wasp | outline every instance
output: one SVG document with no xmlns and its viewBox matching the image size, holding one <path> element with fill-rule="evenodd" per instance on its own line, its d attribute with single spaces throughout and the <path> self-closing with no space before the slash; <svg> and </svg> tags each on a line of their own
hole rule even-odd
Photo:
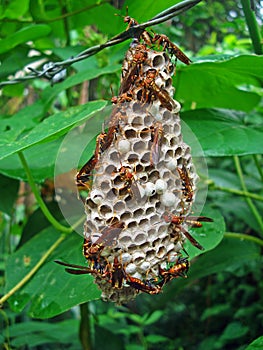
<svg viewBox="0 0 263 350">
<path fill-rule="evenodd" d="M 122 95 L 124 96 L 116 97 L 116 96 L 112 98 L 112 102 L 118 105 L 113 109 L 109 121 L 109 125 L 107 135 L 105 139 L 105 141 L 102 147 L 102 151 L 104 152 L 107 148 L 109 148 L 113 141 L 116 136 L 117 133 L 121 131 L 120 124 L 121 121 L 127 122 L 126 121 L 127 116 L 123 109 L 123 106 L 120 106 L 120 103 L 123 103 L 125 98 L 124 95 L 126 96 L 127 95 L 127 101 L 129 101 L 129 99 L 128 94 L 124 94 Z M 120 97 L 123 100 L 119 100 Z"/>
<path fill-rule="evenodd" d="M 118 174 L 113 181 L 114 184 L 122 183 L 123 184 L 118 190 L 119 195 L 126 195 L 127 193 L 131 195 L 131 196 L 136 195 L 139 199 L 141 196 L 140 191 L 137 184 L 135 176 L 135 172 L 133 172 L 129 166 L 127 166 L 121 165 L 121 166 L 118 170 L 113 172 Z"/>
<path fill-rule="evenodd" d="M 170 54 L 173 55 L 177 58 L 182 62 L 188 65 L 191 63 L 191 60 L 184 54 L 180 48 L 170 41 L 170 40 L 166 35 L 160 34 L 155 34 L 152 40 L 153 44 L 155 41 L 158 45 L 158 46 L 162 45 L 164 50 L 167 49 Z"/>
<path fill-rule="evenodd" d="M 105 259 L 101 259 L 101 253 L 105 246 L 110 246 L 113 242 L 118 236 L 125 226 L 124 222 L 117 221 L 113 224 L 107 227 L 102 230 L 101 235 L 95 243 L 92 243 L 90 239 L 84 239 L 83 248 L 83 254 L 85 258 L 89 261 L 91 267 L 88 267 L 66 263 L 56 260 L 55 262 L 61 265 L 69 267 L 65 270 L 72 274 L 87 274 L 92 273 L 90 274 L 100 275 L 104 277 L 109 274 L 108 268 L 108 264 Z"/>
<path fill-rule="evenodd" d="M 142 292 L 153 295 L 155 294 L 159 294 L 162 290 L 162 289 L 160 286 L 152 284 L 150 281 L 143 282 L 143 281 L 137 278 L 135 278 L 127 274 L 126 277 L 126 283 L 135 289 Z"/>
<path fill-rule="evenodd" d="M 150 160 L 150 165 L 157 164 L 159 160 L 161 144 L 163 136 L 163 128 L 161 124 L 162 123 L 157 122 L 153 128 L 152 134 L 153 138 L 153 142 L 151 147 Z"/>
<path fill-rule="evenodd" d="M 90 239 L 84 239 L 83 250 L 83 254 L 88 261 L 89 259 L 92 263 L 92 266 L 97 265 L 102 251 L 105 247 L 105 246 L 109 246 L 113 244 L 113 242 L 119 235 L 124 228 L 125 225 L 124 222 L 118 221 L 113 224 L 104 228 L 101 232 L 101 233 L 100 237 L 95 241 L 97 242 L 92 243 Z"/>
<path fill-rule="evenodd" d="M 148 32 L 144 30 L 138 32 L 137 38 L 145 40 L 144 41 L 146 45 L 151 46 L 156 42 L 158 46 L 162 45 L 164 50 L 167 49 L 169 53 L 173 55 L 177 58 L 182 62 L 188 65 L 192 62 L 182 51 L 180 48 L 170 41 L 170 40 L 166 35 L 162 34 L 154 34 L 153 36 Z M 124 23 L 127 23 L 128 25 L 126 29 L 127 30 L 139 24 L 136 20 L 128 15 L 128 9 L 126 6 L 126 16 L 124 16 Z"/>
<path fill-rule="evenodd" d="M 158 98 L 160 101 L 162 107 L 167 108 L 170 112 L 174 107 L 175 109 L 175 104 L 169 94 L 166 90 L 159 87 L 155 82 L 155 78 L 157 77 L 158 73 L 157 69 L 152 68 L 147 70 L 146 75 L 142 82 L 142 86 L 144 87 L 143 98 L 144 102 L 149 102 L 154 98 Z"/>
<path fill-rule="evenodd" d="M 133 98 L 131 93 L 129 92 L 125 92 L 127 93 L 124 93 L 118 96 L 114 96 L 111 98 L 111 102 L 114 104 L 123 103 L 132 101 Z"/>
<path fill-rule="evenodd" d="M 147 45 L 151 45 L 152 43 L 152 38 L 148 32 L 144 30 L 140 30 L 139 32 L 138 30 L 138 34 L 137 36 L 135 32 L 135 37 L 140 38 L 138 39 L 142 38 Z M 139 24 L 136 20 L 128 15 L 128 6 L 126 6 L 126 15 L 121 17 L 125 18 L 124 19 L 124 23 L 128 23 L 128 25 L 126 29 L 126 31 L 132 27 L 133 27 Z"/>
<path fill-rule="evenodd" d="M 182 168 L 178 167 L 177 166 L 177 170 L 182 181 L 182 188 L 183 194 L 185 198 L 186 202 L 192 202 L 194 194 L 193 185 L 188 172 L 185 166 L 183 164 Z"/>
<path fill-rule="evenodd" d="M 89 184 L 92 173 L 99 160 L 100 154 L 109 146 L 108 144 L 109 142 L 107 133 L 102 133 L 97 136 L 96 142 L 96 146 L 94 154 L 89 160 L 79 171 L 76 176 L 75 181 L 76 184 L 79 192 L 84 189 L 89 190 L 90 188 L 90 184 Z"/>
<path fill-rule="evenodd" d="M 113 262 L 110 274 L 110 282 L 113 288 L 122 288 L 123 282 L 126 277 L 126 274 L 122 264 L 118 259 L 119 258 L 115 257 Z"/>
<path fill-rule="evenodd" d="M 185 223 L 192 227 L 197 228 L 202 227 L 202 223 L 200 222 L 213 222 L 213 219 L 203 216 L 177 216 L 170 214 L 167 213 L 163 214 L 163 219 L 164 217 L 165 222 L 170 222 L 176 225 L 180 225 L 184 223 Z"/>
<path fill-rule="evenodd" d="M 164 269 L 159 266 L 159 275 L 161 278 L 161 282 L 158 283 L 159 286 L 162 286 L 167 283 L 174 278 L 181 277 L 187 278 L 186 272 L 187 273 L 190 265 L 188 259 L 189 258 L 179 257 L 176 263 L 172 266 L 167 269 Z"/>
<path fill-rule="evenodd" d="M 121 189 L 128 188 L 130 188 L 134 179 L 134 175 L 131 171 L 131 169 L 127 166 L 121 166 L 121 168 L 119 170 L 119 176 L 121 181 L 125 183 Z"/>
<path fill-rule="evenodd" d="M 118 107 L 113 110 L 110 118 L 108 132 L 101 133 L 97 136 L 95 149 L 94 154 L 89 160 L 79 171 L 76 176 L 75 181 L 77 186 L 79 194 L 81 190 L 89 190 L 91 186 L 91 176 L 93 171 L 98 163 L 100 157 L 102 153 L 106 151 L 111 145 L 113 141 L 115 136 L 119 129 L 119 122 L 125 118 L 125 115 L 123 115 Z"/>
<path fill-rule="evenodd" d="M 148 56 L 146 46 L 143 44 L 139 44 L 137 45 L 136 46 L 135 51 L 132 57 L 132 59 L 128 64 L 128 69 L 126 73 L 127 74 L 123 74 L 122 80 L 119 92 L 119 96 L 126 92 L 130 90 L 131 87 L 142 73 L 142 64 L 147 61 Z"/>
<path fill-rule="evenodd" d="M 166 214 L 166 213 L 162 216 L 165 221 L 166 222 L 171 224 L 174 226 L 174 230 L 177 228 L 184 234 L 191 243 L 193 245 L 199 249 L 204 250 L 203 246 L 192 237 L 190 233 L 181 226 L 184 222 L 185 223 L 192 227 L 202 227 L 201 221 L 206 222 L 211 222 L 214 220 L 207 217 L 202 216 L 198 217 L 190 216 L 187 217 L 183 216 L 177 216 L 170 214 Z"/>
<path fill-rule="evenodd" d="M 95 269 L 91 269 L 91 268 L 79 265 L 72 264 L 63 262 L 58 260 L 55 260 L 54 262 L 61 265 L 66 266 L 66 267 L 65 271 L 71 274 L 79 275 L 84 274 L 91 274 L 98 275 L 99 273 L 99 271 Z"/>
</svg>

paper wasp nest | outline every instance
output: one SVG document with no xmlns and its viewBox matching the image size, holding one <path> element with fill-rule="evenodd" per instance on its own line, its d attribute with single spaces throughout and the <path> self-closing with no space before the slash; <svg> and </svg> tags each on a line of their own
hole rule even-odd
<svg viewBox="0 0 263 350">
<path fill-rule="evenodd" d="M 124 61 L 120 93 L 115 102 L 109 124 L 109 132 L 115 131 L 110 146 L 101 152 L 92 179 L 92 186 L 85 203 L 86 219 L 84 236 L 95 243 L 106 229 L 113 227 L 116 222 L 122 223 L 122 227 L 106 242 L 101 254 L 109 266 L 113 266 L 114 260 L 119 261 L 128 275 L 143 281 L 150 281 L 157 277 L 159 267 L 179 256 L 185 237 L 179 230 L 172 230 L 170 223 L 162 218 L 167 212 L 177 216 L 189 214 L 195 193 L 197 178 L 192 161 L 189 146 L 183 142 L 179 114 L 180 104 L 173 99 L 174 89 L 171 84 L 175 68 L 165 51 L 155 51 L 135 41 L 128 51 Z M 120 302 L 126 302 L 134 297 L 139 291 L 124 281 L 117 289 L 98 273 L 94 279 L 102 290 L 102 299 Z M 187 193 L 182 172 L 186 172 L 192 187 L 192 193 Z"/>
</svg>

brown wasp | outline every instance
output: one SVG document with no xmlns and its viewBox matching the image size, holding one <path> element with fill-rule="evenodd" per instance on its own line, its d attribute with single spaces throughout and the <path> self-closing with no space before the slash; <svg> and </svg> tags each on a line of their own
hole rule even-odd
<svg viewBox="0 0 263 350">
<path fill-rule="evenodd" d="M 143 30 L 139 32 L 137 36 L 139 39 L 143 39 L 145 43 L 149 46 L 151 46 L 156 42 L 158 46 L 162 45 L 164 50 L 167 49 L 169 53 L 173 55 L 177 58 L 182 62 L 188 65 L 191 63 L 191 60 L 184 54 L 180 48 L 170 41 L 170 40 L 166 35 L 162 34 L 154 34 L 154 36 L 151 36 L 148 31 Z M 130 28 L 139 24 L 136 20 L 128 15 L 128 9 L 126 6 L 126 16 L 124 16 L 124 23 L 128 23 L 126 30 Z"/>
<path fill-rule="evenodd" d="M 88 260 L 98 260 L 101 252 L 104 248 L 105 246 L 109 246 L 112 245 L 113 241 L 117 238 L 123 229 L 125 225 L 124 222 L 118 221 L 111 225 L 106 227 L 101 231 L 101 235 L 100 236 L 96 241 L 97 242 L 92 243 L 90 239 L 86 239 L 84 240 L 83 249 L 83 254 L 86 258 Z"/>
<path fill-rule="evenodd" d="M 177 58 L 182 62 L 188 65 L 192 62 L 191 61 L 175 44 L 173 44 L 167 36 L 162 34 L 155 34 L 152 40 L 153 44 L 155 41 L 158 45 L 158 46 L 162 45 L 165 51 L 165 49 L 167 49 L 169 53 L 173 55 Z"/>
<path fill-rule="evenodd" d="M 135 49 L 135 53 L 133 55 L 132 59 L 128 64 L 128 69 L 122 80 L 119 92 L 119 96 L 127 92 L 142 73 L 142 64 L 146 61 L 148 57 L 147 53 L 147 49 L 145 45 L 143 44 L 138 44 Z"/>
<path fill-rule="evenodd" d="M 159 286 L 162 286 L 167 283 L 174 278 L 182 277 L 186 278 L 187 277 L 186 273 L 188 272 L 189 268 L 189 262 L 187 258 L 179 257 L 176 263 L 172 266 L 167 269 L 164 269 L 159 266 L 159 274 L 162 279 L 161 282 L 158 283 Z"/>
<path fill-rule="evenodd" d="M 155 285 L 149 281 L 144 282 L 141 280 L 137 278 L 135 278 L 127 274 L 126 277 L 126 283 L 135 289 L 142 292 L 153 295 L 155 294 L 159 294 L 162 290 L 161 286 Z"/>
<path fill-rule="evenodd" d="M 150 35 L 147 31 L 143 30 L 139 30 L 137 36 L 135 32 L 135 37 L 140 39 L 141 37 L 147 45 L 151 45 L 152 43 L 151 39 L 152 39 Z M 126 29 L 126 31 L 130 28 L 139 24 L 136 20 L 128 15 L 128 6 L 126 6 L 126 15 L 124 16 L 120 16 L 124 18 L 124 23 L 128 23 L 128 25 Z"/>
<path fill-rule="evenodd" d="M 170 112 L 174 107 L 175 109 L 175 104 L 169 94 L 165 89 L 161 88 L 155 83 L 155 79 L 158 75 L 158 70 L 152 68 L 147 70 L 146 75 L 142 82 L 142 86 L 144 87 L 143 96 L 144 103 L 145 102 L 151 102 L 152 98 L 158 98 L 160 101 L 162 107 L 167 108 Z"/>
<path fill-rule="evenodd" d="M 213 219 L 203 216 L 178 216 L 171 214 L 166 213 L 162 215 L 164 216 L 163 217 L 166 222 L 170 222 L 177 225 L 180 225 L 184 223 L 188 224 L 189 226 L 197 228 L 202 227 L 202 223 L 200 222 L 213 222 Z"/>
<path fill-rule="evenodd" d="M 113 288 L 122 288 L 123 282 L 126 276 L 122 263 L 120 262 L 119 261 L 117 257 L 115 257 L 113 262 L 110 274 L 110 281 Z"/>
<path fill-rule="evenodd" d="M 96 146 L 94 154 L 88 161 L 79 171 L 76 176 L 76 179 L 75 179 L 77 187 L 79 191 L 85 188 L 89 189 L 90 185 L 85 184 L 90 181 L 90 179 L 92 172 L 95 168 L 96 164 L 98 163 L 99 157 L 106 139 L 107 135 L 106 133 L 102 133 L 97 136 L 96 142 Z"/>
<path fill-rule="evenodd" d="M 183 189 L 182 187 L 183 194 L 186 200 L 186 202 L 192 202 L 194 193 L 193 186 L 192 182 L 189 176 L 189 174 L 185 166 L 183 164 L 182 168 L 178 167 L 177 170 L 182 181 L 182 183 Z"/>
<path fill-rule="evenodd" d="M 132 94 L 128 92 L 127 92 L 125 93 L 124 93 L 119 96 L 114 96 L 111 98 L 111 102 L 114 104 L 129 102 L 133 99 Z"/>
<path fill-rule="evenodd" d="M 79 275 L 84 274 L 90 274 L 99 275 L 100 273 L 98 270 L 89 268 L 84 266 L 67 263 L 57 260 L 54 261 L 54 262 L 63 266 L 67 266 L 66 267 L 65 271 L 71 274 Z"/>
<path fill-rule="evenodd" d="M 153 128 L 152 132 L 153 142 L 151 147 L 150 160 L 150 165 L 157 164 L 159 160 L 161 144 L 163 136 L 163 128 L 161 123 L 159 122 L 157 122 Z"/>
<path fill-rule="evenodd" d="M 174 226 L 174 230 L 177 228 L 184 234 L 191 243 L 193 245 L 199 249 L 204 251 L 204 249 L 200 243 L 196 241 L 194 237 L 192 237 L 190 233 L 184 229 L 181 225 L 184 223 L 188 224 L 189 226 L 197 228 L 198 227 L 202 227 L 201 221 L 202 222 L 212 222 L 213 220 L 207 217 L 201 216 L 197 217 L 193 216 L 184 217 L 186 216 L 177 216 L 170 214 L 163 214 L 162 218 L 166 221 L 165 222 L 169 223 Z"/>
<path fill-rule="evenodd" d="M 131 170 L 130 166 L 124 165 L 126 166 L 122 165 L 121 166 L 118 170 L 113 172 L 113 173 L 117 173 L 117 176 L 114 178 L 113 183 L 116 184 L 120 183 L 123 184 L 119 189 L 118 187 L 118 192 L 120 196 L 128 194 L 132 195 L 130 196 L 137 195 L 135 196 L 139 198 L 141 197 L 140 190 L 139 190 L 135 175 L 135 171 Z"/>
<path fill-rule="evenodd" d="M 76 176 L 75 181 L 79 192 L 82 190 L 89 190 L 91 185 L 91 176 L 93 171 L 98 163 L 100 156 L 104 152 L 109 148 L 113 141 L 115 136 L 119 129 L 119 124 L 120 120 L 125 118 L 125 115 L 122 114 L 119 107 L 115 107 L 110 117 L 108 132 L 104 132 L 98 135 L 96 141 L 96 145 L 94 154 L 89 160 L 79 171 Z"/>
<path fill-rule="evenodd" d="M 92 274 L 105 276 L 108 274 L 107 269 L 108 263 L 106 263 L 105 258 L 101 259 L 101 253 L 105 246 L 110 246 L 113 242 L 118 236 L 125 226 L 124 222 L 119 222 L 118 222 L 106 227 L 102 230 L 101 235 L 96 241 L 95 243 L 92 243 L 90 239 L 84 239 L 83 250 L 83 254 L 90 264 L 90 267 L 88 267 L 77 265 L 65 263 L 57 260 L 55 262 L 61 265 L 69 267 L 74 269 L 66 269 L 66 271 L 72 274 L 86 274 L 90 273 Z"/>
<path fill-rule="evenodd" d="M 92 173 L 96 166 L 99 160 L 100 154 L 106 150 L 109 146 L 112 141 L 112 140 L 109 139 L 109 134 L 105 133 L 102 133 L 97 136 L 96 142 L 96 146 L 94 154 L 89 160 L 79 171 L 76 176 L 75 181 L 79 194 L 81 190 L 89 190 L 91 185 L 91 177 Z"/>
</svg>

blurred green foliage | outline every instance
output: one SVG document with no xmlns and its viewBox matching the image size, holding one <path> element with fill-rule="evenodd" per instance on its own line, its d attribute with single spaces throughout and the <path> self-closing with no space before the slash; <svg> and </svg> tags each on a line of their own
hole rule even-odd
<svg viewBox="0 0 263 350">
<path fill-rule="evenodd" d="M 254 349 L 262 348 L 263 302 L 262 267 L 263 203 L 262 137 L 263 133 L 263 96 L 262 15 L 262 1 L 223 1 L 206 0 L 172 20 L 152 28 L 156 32 L 165 34 L 191 57 L 193 64 L 187 68 L 178 62 L 174 82 L 176 99 L 182 104 L 181 118 L 186 125 L 184 134 L 195 157 L 205 157 L 208 167 L 208 175 L 200 165 L 200 186 L 209 189 L 204 211 L 214 218 L 215 223 L 202 232 L 206 251 L 201 255 L 190 247 L 186 247 L 192 259 L 188 280 L 174 280 L 159 296 L 139 295 L 135 301 L 121 307 L 99 301 L 100 294 L 91 276 L 70 276 L 52 262 L 56 259 L 82 264 L 80 226 L 71 234 L 55 200 L 53 180 L 55 174 L 61 186 L 61 198 L 69 198 L 68 188 L 74 177 L 58 177 L 82 164 L 90 157 L 94 149 L 94 139 L 110 109 L 104 109 L 118 87 L 123 57 L 129 45 L 128 41 L 104 50 L 97 55 L 67 67 L 67 80 L 52 86 L 43 79 L 30 80 L 25 83 L 5 85 L 1 91 L 0 140 L 0 184 L 1 188 L 0 217 L 0 293 L 6 301 L 0 310 L 0 343 L 3 349 L 93 349 L 158 350 Z M 5 81 L 22 74 L 25 65 L 39 69 L 45 62 L 65 60 L 94 45 L 102 43 L 125 28 L 122 18 L 113 14 L 125 15 L 127 4 L 130 15 L 142 23 L 178 1 L 153 2 L 149 0 L 105 1 L 44 1 L 14 0 L 0 4 L 0 61 L 0 80 Z M 37 192 L 39 188 L 52 218 L 46 219 L 40 199 L 35 199 L 28 184 L 28 172 Z M 71 207 L 69 225 L 82 219 L 83 209 L 80 203 Z M 79 149 L 74 142 L 80 135 L 75 133 L 76 127 L 88 121 L 82 132 L 83 143 Z M 37 267 L 22 286 L 18 284 Z M 23 156 L 27 161 L 29 170 L 22 163 Z M 16 292 L 9 297 L 8 292 L 17 287 Z M 220 242 L 224 230 L 224 239 Z"/>
</svg>

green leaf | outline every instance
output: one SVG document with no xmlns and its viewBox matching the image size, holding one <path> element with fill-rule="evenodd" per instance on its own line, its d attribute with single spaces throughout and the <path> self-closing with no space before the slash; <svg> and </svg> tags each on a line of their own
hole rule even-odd
<svg viewBox="0 0 263 350">
<path fill-rule="evenodd" d="M 229 305 L 227 304 L 219 304 L 212 307 L 205 309 L 201 317 L 201 321 L 206 321 L 204 320 L 211 318 L 209 317 L 219 316 L 221 313 L 221 315 L 228 311 L 229 311 Z"/>
<path fill-rule="evenodd" d="M 88 9 L 88 17 L 86 11 L 82 11 L 76 16 L 72 17 L 72 26 L 75 28 L 82 27 L 96 23 L 96 27 L 103 33 L 116 33 L 117 28 L 121 25 L 117 22 L 123 22 L 113 15 L 119 11 L 108 3 L 102 2 L 93 2 L 98 6 L 91 5 Z M 71 4 L 73 12 L 73 9 L 77 11 L 81 8 L 83 8 L 83 3 L 74 1 Z M 89 1 L 89 5 L 92 3 Z M 101 15 L 104 14 L 104 16 Z"/>
<path fill-rule="evenodd" d="M 16 249 L 20 248 L 22 246 L 34 236 L 38 234 L 41 231 L 50 226 L 50 223 L 45 216 L 40 208 L 39 208 L 33 212 L 28 218 L 22 232 L 19 243 L 16 247 Z M 58 221 L 62 221 L 64 218 L 62 213 L 57 202 L 51 202 L 45 203 L 48 209 L 52 214 L 54 218 Z M 76 209 L 78 208 L 75 208 L 71 210 L 73 211 L 72 215 L 76 215 L 75 210 Z"/>
<path fill-rule="evenodd" d="M 113 334 L 113 329 L 109 330 L 104 328 L 97 324 L 95 326 L 95 343 L 93 348 L 98 350 L 101 349 L 109 349 L 124 350 L 124 347 L 123 338 L 116 334 Z M 115 328 L 118 328 L 117 324 Z M 126 346 L 125 349 L 126 350 Z"/>
<path fill-rule="evenodd" d="M 81 303 L 99 298 L 100 294 L 97 287 L 93 282 L 93 277 L 89 275 L 71 275 L 65 272 L 63 267 L 53 262 L 56 259 L 85 266 L 84 258 L 82 256 L 82 244 L 83 238 L 76 234 L 72 233 L 66 237 L 60 245 L 49 257 L 47 261 L 27 283 L 12 296 L 9 300 L 10 307 L 16 312 L 20 312 L 27 306 L 27 312 L 30 317 L 41 318 L 49 318 L 59 314 Z M 56 242 L 60 235 L 54 228 L 48 227 L 35 236 L 9 257 L 7 261 L 6 272 L 6 286 L 5 290 L 8 291 L 23 279 L 51 246 Z"/>
<path fill-rule="evenodd" d="M 3 55 L 1 60 L 0 73 L 0 77 L 2 81 L 3 79 L 7 80 L 10 74 L 14 74 L 18 71 L 24 69 L 24 67 L 36 61 L 36 57 L 29 57 L 29 52 L 28 54 L 29 49 L 30 48 L 22 46 L 24 47 L 19 47 L 19 50 L 13 50 L 7 55 Z M 22 85 L 17 83 L 16 88 L 23 89 L 26 87 Z M 8 85 L 3 88 L 3 96 L 4 94 L 5 96 Z M 38 56 L 38 60 L 39 59 L 43 58 L 43 56 Z"/>
<path fill-rule="evenodd" d="M 154 2 L 154 6 L 153 7 L 153 2 L 150 0 L 141 1 L 139 0 L 126 0 L 122 8 L 123 10 L 123 14 L 125 14 L 126 7 L 128 4 L 129 15 L 134 18 L 140 23 L 147 21 L 162 11 L 176 4 L 181 2 L 181 0 L 167 0 L 164 2 L 158 1 L 160 2 Z"/>
<path fill-rule="evenodd" d="M 114 330 L 111 329 L 111 333 L 112 332 L 119 334 L 122 334 L 128 336 L 132 334 L 138 334 L 140 332 L 140 328 L 139 326 L 129 325 L 129 327 L 127 327 L 119 328 L 119 326 L 115 327 L 118 329 Z M 110 330 L 109 327 L 107 328 Z"/>
<path fill-rule="evenodd" d="M 80 346 L 78 338 L 74 337 L 78 330 L 79 322 L 77 319 L 67 320 L 55 323 L 51 323 L 35 321 L 24 322 L 22 323 L 17 323 L 9 326 L 5 333 L 7 339 L 11 333 L 12 337 L 11 345 L 14 347 L 21 347 L 26 346 L 30 343 L 30 347 L 49 344 L 55 343 L 60 344 L 69 344 L 73 342 L 76 347 Z"/>
<path fill-rule="evenodd" d="M 16 141 L 20 137 L 27 131 L 28 131 L 37 125 L 38 118 L 40 119 L 41 115 L 43 115 L 44 111 L 44 107 L 41 101 L 37 101 L 37 102 L 30 106 L 24 108 L 14 115 L 6 117 L 7 116 L 1 116 L 0 122 L 1 138 L 0 143 L 0 147 Z"/>
<path fill-rule="evenodd" d="M 79 72 L 74 75 L 69 77 L 61 83 L 54 86 L 49 86 L 43 90 L 41 98 L 46 104 L 56 98 L 60 92 L 65 90 L 71 87 L 81 83 L 84 81 L 93 79 L 104 74 L 110 74 L 115 72 L 120 69 L 120 65 L 112 65 L 102 68 L 98 67 L 96 59 L 92 57 L 81 63 L 86 66 L 86 69 Z"/>
<path fill-rule="evenodd" d="M 211 274 L 216 273 L 223 271 L 230 271 L 234 268 L 236 268 L 245 264 L 250 261 L 259 259 L 260 255 L 260 248 L 254 243 L 246 240 L 242 240 L 238 238 L 226 238 L 214 249 L 206 253 L 201 256 L 194 262 L 190 268 L 189 279 L 195 278 L 194 279 L 203 277 Z"/>
<path fill-rule="evenodd" d="M 195 63 L 189 66 L 178 69 L 175 80 L 176 94 L 176 99 L 183 104 L 185 110 L 189 110 L 195 108 L 199 109 L 204 108 L 225 108 L 238 110 L 249 111 L 259 104 L 262 97 L 253 91 L 244 91 L 242 86 L 247 85 L 258 87 L 262 87 L 263 75 L 263 56 L 250 55 L 242 55 L 231 59 L 220 62 L 205 62 Z"/>
<path fill-rule="evenodd" d="M 127 344 L 125 348 L 125 350 L 145 350 L 145 347 L 141 345 L 133 344 Z"/>
<path fill-rule="evenodd" d="M 247 334 L 249 330 L 249 327 L 243 325 L 239 322 L 233 322 L 228 325 L 227 326 L 223 332 L 224 333 L 220 336 L 219 341 L 225 341 L 235 339 L 237 339 Z"/>
<path fill-rule="evenodd" d="M 50 26 L 49 26 L 45 24 L 35 24 L 23 28 L 18 31 L 14 33 L 9 35 L 6 39 L 2 39 L 0 42 L 0 54 L 4 53 L 14 48 L 19 45 L 28 41 L 32 41 L 38 38 L 47 36 L 50 32 Z"/>
<path fill-rule="evenodd" d="M 96 112 L 97 112 L 107 105 L 105 101 L 93 101 L 81 106 L 73 107 L 63 112 L 58 113 L 46 119 L 27 134 L 23 137 L 15 142 L 8 143 L 4 143 L 0 144 L 0 159 L 2 159 L 17 152 L 25 149 L 41 142 L 45 142 L 53 140 L 58 138 L 65 133 L 75 126 L 79 125 L 92 116 Z"/>
<path fill-rule="evenodd" d="M 161 335 L 155 334 L 150 334 L 146 336 L 147 343 L 148 342 L 154 344 L 162 342 L 166 342 L 171 340 L 167 337 Z"/>
<path fill-rule="evenodd" d="M 19 182 L 15 180 L 9 178 L 2 175 L 0 175 L 0 188 L 1 196 L 0 207 L 0 211 L 1 211 L 9 215 L 11 215 L 13 207 L 14 204 L 17 198 L 18 191 L 19 187 Z"/>
<path fill-rule="evenodd" d="M 24 151 L 24 155 L 30 168 L 32 174 L 35 182 L 41 182 L 46 179 L 54 177 L 54 171 L 55 164 L 61 144 L 61 137 L 60 139 L 45 143 L 46 144 L 37 144 L 33 147 L 28 148 Z M 14 154 L 1 160 L 0 161 L 0 172 L 5 175 L 18 179 L 22 180 L 27 181 L 27 176 L 22 165 L 20 160 L 17 154 Z M 71 182 L 74 182 L 73 178 Z M 40 158 L 40 153 L 41 155 L 41 161 Z"/>
<path fill-rule="evenodd" d="M 74 183 L 74 173 L 88 161 L 95 149 L 96 137 L 102 130 L 102 124 L 104 114 L 109 116 L 111 112 L 111 108 L 107 108 L 101 113 L 94 113 L 87 121 L 82 124 L 80 128 L 75 128 L 71 130 L 66 134 L 56 140 L 51 141 L 44 144 L 38 144 L 24 150 L 24 155 L 30 168 L 33 177 L 36 182 L 41 182 L 47 178 L 51 178 L 58 175 L 70 172 L 69 177 L 71 179 L 68 188 L 71 188 Z M 27 181 L 27 176 L 17 154 L 14 154 L 1 160 L 0 161 L 0 173 L 18 179 L 22 179 Z M 40 159 L 40 153 L 41 155 L 41 162 Z"/>
<path fill-rule="evenodd" d="M 29 0 L 12 0 L 6 7 L 2 16 L 0 17 L 3 18 L 16 19 L 25 14 L 28 9 L 29 4 Z"/>
<path fill-rule="evenodd" d="M 33 128 L 36 124 L 38 122 L 42 121 L 46 116 L 46 112 L 52 102 L 59 94 L 61 92 L 86 80 L 93 79 L 103 74 L 111 73 L 120 68 L 117 65 L 108 67 L 100 68 L 96 65 L 94 59 L 91 58 L 86 65 L 86 71 L 83 71 L 67 79 L 63 82 L 54 86 L 54 87 L 49 86 L 44 89 L 39 99 L 31 105 L 24 108 L 14 115 L 9 117 L 3 117 L 0 121 L 0 131 L 2 131 L 0 142 L 0 155 L 1 153 L 1 143 L 6 147 L 6 143 L 14 143 L 20 135 L 22 137 L 25 132 Z M 96 102 L 90 102 L 91 106 Z M 84 104 L 82 108 L 86 109 Z M 104 104 L 101 100 L 99 103 Z M 103 108 L 99 106 L 98 109 Z"/>
<path fill-rule="evenodd" d="M 192 228 L 187 229 L 188 232 L 204 247 L 206 251 L 215 248 L 220 242 L 223 238 L 223 235 L 225 231 L 225 225 L 223 217 L 216 211 L 211 209 L 207 209 L 200 215 L 211 218 L 215 221 L 211 222 L 203 222 L 203 227 L 194 229 Z M 191 244 L 191 242 L 186 238 L 184 246 L 185 249 L 191 258 L 198 255 L 202 254 L 203 251 L 200 250 Z"/>
<path fill-rule="evenodd" d="M 145 327 L 146 325 L 150 325 L 158 321 L 163 315 L 163 311 L 159 310 L 154 311 L 149 317 L 148 316 L 144 322 Z"/>
<path fill-rule="evenodd" d="M 263 336 L 262 336 L 258 338 L 248 345 L 249 346 L 244 349 L 246 350 L 261 350 L 263 347 Z"/>
<path fill-rule="evenodd" d="M 139 325 L 142 325 L 143 323 L 143 316 L 136 314 L 130 314 L 126 316 L 135 323 Z"/>
<path fill-rule="evenodd" d="M 200 143 L 205 156 L 228 156 L 237 155 L 258 154 L 262 153 L 262 146 L 261 148 L 262 138 L 263 126 L 256 126 L 246 125 L 244 118 L 247 116 L 243 113 L 236 111 L 217 109 L 196 109 L 198 110 L 188 111 L 181 114 L 181 115 L 185 123 L 190 127 Z M 196 140 L 189 137 L 189 142 L 195 156 L 203 156 L 200 153 L 200 147 Z"/>
</svg>

